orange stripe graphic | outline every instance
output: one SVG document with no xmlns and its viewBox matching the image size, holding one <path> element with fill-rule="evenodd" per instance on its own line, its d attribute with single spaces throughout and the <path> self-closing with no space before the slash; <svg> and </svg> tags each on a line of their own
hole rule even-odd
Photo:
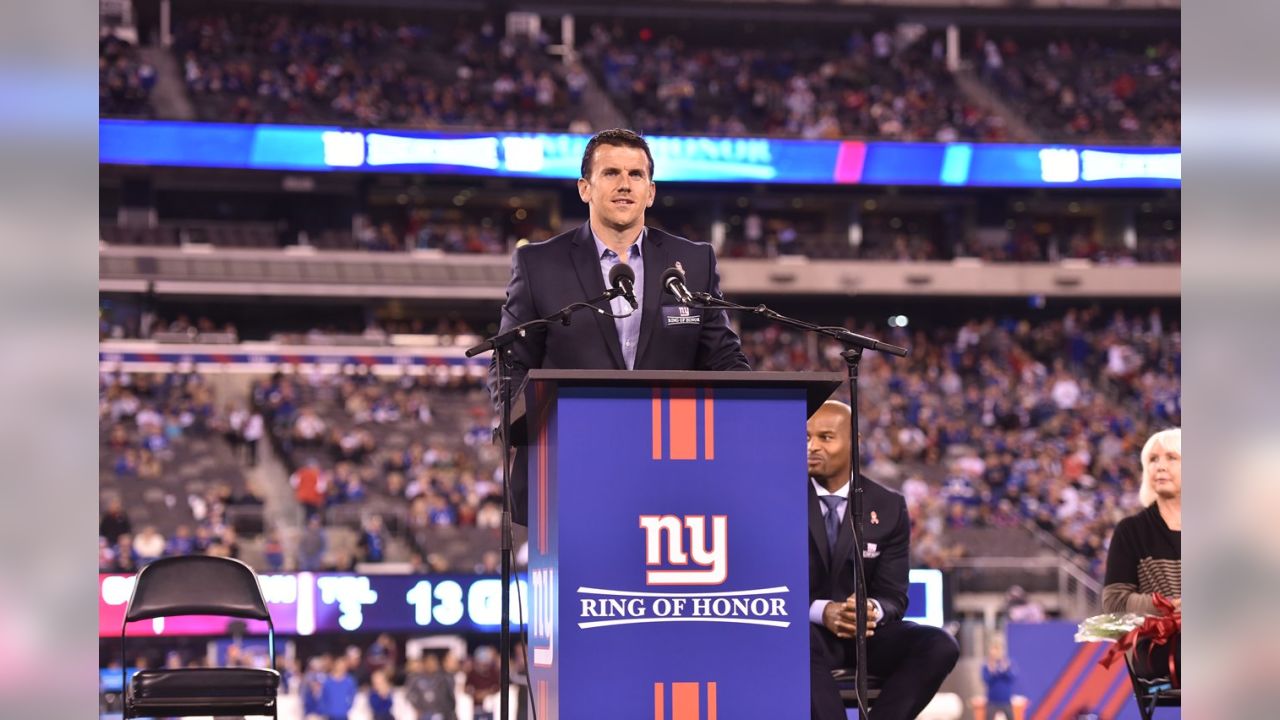
<svg viewBox="0 0 1280 720">
<path fill-rule="evenodd" d="M 547 701 L 548 695 L 547 681 L 541 679 L 538 683 L 538 707 L 543 709 L 543 712 L 550 714 Z"/>
<path fill-rule="evenodd" d="M 671 388 L 670 393 L 670 460 L 697 460 L 697 403 L 694 388 Z"/>
<path fill-rule="evenodd" d="M 662 448 L 663 444 L 662 431 L 662 398 L 660 388 L 653 388 L 652 407 L 652 460 L 662 460 Z"/>
<path fill-rule="evenodd" d="M 1125 702 L 1133 696 L 1131 685 L 1126 669 L 1122 672 L 1118 664 L 1111 667 L 1114 672 L 1108 673 L 1122 679 L 1118 687 L 1114 681 L 1111 685 L 1113 695 L 1101 713 L 1101 717 L 1109 719 L 1117 717 Z"/>
<path fill-rule="evenodd" d="M 1092 659 L 1095 649 L 1091 644 L 1085 644 L 1078 649 L 1065 670 L 1047 694 L 1034 714 L 1033 720 L 1050 720 L 1050 714 L 1062 700 L 1067 691 L 1076 681 Z"/>
<path fill-rule="evenodd" d="M 699 697 L 700 683 L 691 682 L 672 683 L 672 720 L 700 720 Z"/>
<path fill-rule="evenodd" d="M 708 682 L 707 699 L 708 711 L 707 720 L 717 720 L 717 709 L 716 686 L 716 682 Z"/>
<path fill-rule="evenodd" d="M 654 683 L 654 716 L 655 720 L 665 720 L 665 712 L 664 705 L 665 701 L 664 694 L 664 683 Z"/>
<path fill-rule="evenodd" d="M 705 390 L 704 402 L 704 459 L 709 461 L 715 459 L 714 426 L 714 401 L 711 388 Z"/>
<path fill-rule="evenodd" d="M 548 478 L 548 438 L 547 419 L 544 413 L 540 426 L 538 442 L 538 485 L 539 491 L 538 510 L 539 528 L 538 541 L 539 553 L 546 553 L 548 549 L 548 500 L 547 496 Z"/>
<path fill-rule="evenodd" d="M 1114 680 L 1115 674 L 1121 669 L 1118 664 L 1107 670 L 1098 665 L 1093 664 L 1076 694 L 1071 700 L 1071 705 L 1068 709 L 1085 707 L 1091 709 L 1096 709 Z"/>
</svg>

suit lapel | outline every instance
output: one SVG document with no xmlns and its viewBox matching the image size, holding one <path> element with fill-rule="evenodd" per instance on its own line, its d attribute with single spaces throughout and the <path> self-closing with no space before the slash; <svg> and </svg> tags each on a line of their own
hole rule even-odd
<svg viewBox="0 0 1280 720">
<path fill-rule="evenodd" d="M 653 229 L 647 229 L 642 247 L 642 259 L 644 267 L 644 281 L 642 313 L 636 359 L 636 368 L 641 368 L 645 353 L 655 328 L 661 321 L 662 289 L 660 285 L 661 277 L 667 266 L 667 255 L 663 248 L 661 233 Z"/>
<path fill-rule="evenodd" d="M 573 264 L 584 293 L 584 300 L 598 297 L 606 291 L 600 267 L 600 259 L 596 253 L 596 248 L 589 224 L 585 222 L 575 238 L 572 249 Z M 601 335 L 617 369 L 624 369 L 625 365 L 617 332 L 613 319 L 590 311 L 592 319 Z"/>
<path fill-rule="evenodd" d="M 808 496 L 808 522 L 810 536 L 817 548 L 824 567 L 830 568 L 830 552 L 827 545 L 827 539 L 824 522 L 817 495 L 811 479 L 807 482 Z"/>
</svg>

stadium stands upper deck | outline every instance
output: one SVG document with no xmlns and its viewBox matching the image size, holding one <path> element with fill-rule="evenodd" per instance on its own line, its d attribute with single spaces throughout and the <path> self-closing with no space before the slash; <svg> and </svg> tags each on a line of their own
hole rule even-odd
<svg viewBox="0 0 1280 720">
<path fill-rule="evenodd" d="M 701 12 L 723 13 L 715 24 L 667 19 L 596 21 L 585 7 L 582 19 L 556 37 L 551 22 L 520 32 L 497 16 L 427 9 L 261 4 L 230 1 L 179 5 L 172 22 L 172 62 L 158 68 L 134 61 L 120 40 L 103 41 L 100 108 L 104 116 L 174 116 L 150 101 L 150 90 L 167 71 L 193 102 L 198 118 L 221 122 L 338 123 L 358 126 L 589 132 L 602 121 L 655 133 L 954 141 L 1032 140 L 1174 145 L 1179 141 L 1180 57 L 1177 28 L 1099 29 L 1088 25 L 1063 26 L 1050 14 L 1038 28 L 1031 14 L 1022 29 L 983 30 L 983 17 L 955 11 L 956 34 L 911 19 L 910 15 L 801 20 L 780 25 L 736 20 L 728 7 L 701 8 Z M 984 79 L 988 93 L 956 79 L 971 68 Z"/>
</svg>

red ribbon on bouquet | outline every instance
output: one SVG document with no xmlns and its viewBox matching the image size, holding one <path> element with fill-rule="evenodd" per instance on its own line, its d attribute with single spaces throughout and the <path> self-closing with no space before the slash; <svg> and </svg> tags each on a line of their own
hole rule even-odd
<svg viewBox="0 0 1280 720">
<path fill-rule="evenodd" d="M 1181 613 L 1170 600 L 1155 592 L 1153 598 L 1156 608 L 1162 614 L 1155 616 L 1147 616 L 1142 625 L 1134 629 L 1118 640 L 1106 653 L 1098 663 L 1108 670 L 1116 659 L 1133 648 L 1140 639 L 1150 640 L 1148 647 L 1148 660 L 1156 646 L 1169 644 L 1169 669 L 1172 686 L 1176 688 L 1180 687 L 1176 664 L 1181 627 Z"/>
</svg>

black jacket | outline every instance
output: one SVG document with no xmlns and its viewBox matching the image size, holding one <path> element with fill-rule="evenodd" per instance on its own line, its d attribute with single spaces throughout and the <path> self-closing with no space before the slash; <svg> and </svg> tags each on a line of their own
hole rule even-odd
<svg viewBox="0 0 1280 720">
<path fill-rule="evenodd" d="M 700 324 L 665 324 L 662 307 L 678 304 L 659 284 L 664 271 L 678 261 L 683 268 L 689 290 L 720 296 L 718 271 L 712 246 L 692 241 L 649 227 L 641 248 L 644 271 L 642 314 L 635 365 L 636 370 L 750 370 L 737 335 L 729 326 L 724 310 L 702 310 Z M 594 299 L 606 291 L 589 223 L 540 243 L 526 245 L 513 253 L 511 278 L 501 316 L 500 331 L 555 312 L 572 303 Z M 584 310 L 575 314 L 570 325 L 554 324 L 530 333 L 512 346 L 513 359 L 511 397 L 518 398 L 529 369 L 626 369 L 614 319 Z M 527 479 L 524 454 L 519 447 L 512 479 L 515 521 L 526 525 Z M 497 412 L 502 412 L 496 392 L 496 363 L 490 361 L 489 386 Z"/>
<path fill-rule="evenodd" d="M 866 537 L 864 541 L 864 568 L 869 590 L 866 596 L 879 602 L 884 614 L 881 623 L 901 620 L 905 615 L 909 582 L 909 553 L 910 523 L 904 497 L 863 476 L 863 505 Z M 830 562 L 824 520 L 811 479 L 806 478 L 809 510 L 809 574 L 810 604 L 821 599 L 843 601 L 854 592 L 853 539 L 849 521 L 853 505 L 846 506 L 846 514 L 834 549 L 835 563 Z"/>
</svg>

